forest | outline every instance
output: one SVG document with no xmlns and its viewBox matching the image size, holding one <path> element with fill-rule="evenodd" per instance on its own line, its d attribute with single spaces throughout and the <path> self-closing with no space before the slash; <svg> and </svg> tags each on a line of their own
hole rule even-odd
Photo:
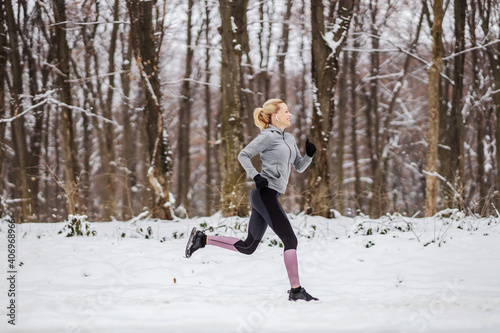
<svg viewBox="0 0 500 333">
<path fill-rule="evenodd" d="M 287 192 L 280 198 L 286 211 L 328 217 L 366 215 L 374 218 L 395 213 L 412 217 L 430 216 L 450 208 L 478 216 L 500 215 L 500 0 L 299 0 L 162 0 L 85 0 L 75 1 L 53 0 L 4 1 L 0 5 L 0 216 L 11 215 L 19 222 L 48 222 L 65 220 L 69 214 L 82 214 L 92 221 L 128 220 L 142 214 L 161 219 L 212 215 L 218 211 L 224 216 L 249 216 L 249 193 L 254 186 L 239 163 L 236 155 L 259 133 L 252 112 L 270 98 L 282 98 L 293 114 L 291 127 L 286 130 L 294 135 L 302 155 L 307 138 L 318 147 L 311 166 L 302 174 L 292 172 Z"/>
</svg>

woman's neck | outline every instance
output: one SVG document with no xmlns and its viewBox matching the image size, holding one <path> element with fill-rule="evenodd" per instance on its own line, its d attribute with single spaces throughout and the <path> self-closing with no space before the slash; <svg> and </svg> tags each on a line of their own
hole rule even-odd
<svg viewBox="0 0 500 333">
<path fill-rule="evenodd" d="M 283 132 L 284 131 L 286 127 L 280 124 L 275 121 L 273 121 L 272 120 L 271 125 L 279 129 Z"/>
</svg>

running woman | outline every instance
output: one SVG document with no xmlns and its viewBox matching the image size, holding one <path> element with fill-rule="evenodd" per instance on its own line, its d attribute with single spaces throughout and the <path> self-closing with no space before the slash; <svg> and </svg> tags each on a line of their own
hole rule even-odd
<svg viewBox="0 0 500 333">
<path fill-rule="evenodd" d="M 302 157 L 292 134 L 286 133 L 285 129 L 291 125 L 291 114 L 286 104 L 281 99 L 272 99 L 264 103 L 263 107 L 255 109 L 254 114 L 255 124 L 261 129 L 261 133 L 240 152 L 238 158 L 248 175 L 255 181 L 256 187 L 250 194 L 252 209 L 248 226 L 248 235 L 245 241 L 233 237 L 219 236 L 209 236 L 193 227 L 186 249 L 186 257 L 189 258 L 195 251 L 208 245 L 212 245 L 250 255 L 255 251 L 268 226 L 276 233 L 284 245 L 284 260 L 291 287 L 289 291 L 289 300 L 319 300 L 306 292 L 299 282 L 297 255 L 297 238 L 287 217 L 278 199 L 281 194 L 285 193 L 292 164 L 298 172 L 303 172 L 310 164 L 317 147 L 307 140 L 305 146 L 306 156 Z M 252 157 L 259 154 L 262 161 L 262 169 L 261 174 L 256 170 L 251 161 Z"/>
</svg>

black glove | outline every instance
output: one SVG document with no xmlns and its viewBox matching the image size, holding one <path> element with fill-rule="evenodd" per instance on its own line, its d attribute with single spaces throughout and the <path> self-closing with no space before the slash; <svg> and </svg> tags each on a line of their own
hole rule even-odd
<svg viewBox="0 0 500 333">
<path fill-rule="evenodd" d="M 260 175 L 261 174 L 257 174 L 253 179 L 255 181 L 256 185 L 257 188 L 260 189 L 264 188 L 268 186 L 268 180 Z"/>
<path fill-rule="evenodd" d="M 309 142 L 309 138 L 308 140 L 307 138 L 305 148 L 306 149 L 306 153 L 309 157 L 313 157 L 313 156 L 316 151 L 317 150 L 315 145 L 313 143 Z"/>
</svg>

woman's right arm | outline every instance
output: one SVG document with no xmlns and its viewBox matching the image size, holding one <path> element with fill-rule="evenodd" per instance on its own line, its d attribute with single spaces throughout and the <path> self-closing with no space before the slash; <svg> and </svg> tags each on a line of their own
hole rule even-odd
<svg viewBox="0 0 500 333">
<path fill-rule="evenodd" d="M 266 137 L 266 133 L 261 133 L 253 140 L 239 153 L 238 158 L 239 161 L 247 173 L 247 174 L 252 180 L 259 173 L 252 164 L 251 159 L 254 156 L 263 152 L 266 148 L 265 142 Z"/>
</svg>

